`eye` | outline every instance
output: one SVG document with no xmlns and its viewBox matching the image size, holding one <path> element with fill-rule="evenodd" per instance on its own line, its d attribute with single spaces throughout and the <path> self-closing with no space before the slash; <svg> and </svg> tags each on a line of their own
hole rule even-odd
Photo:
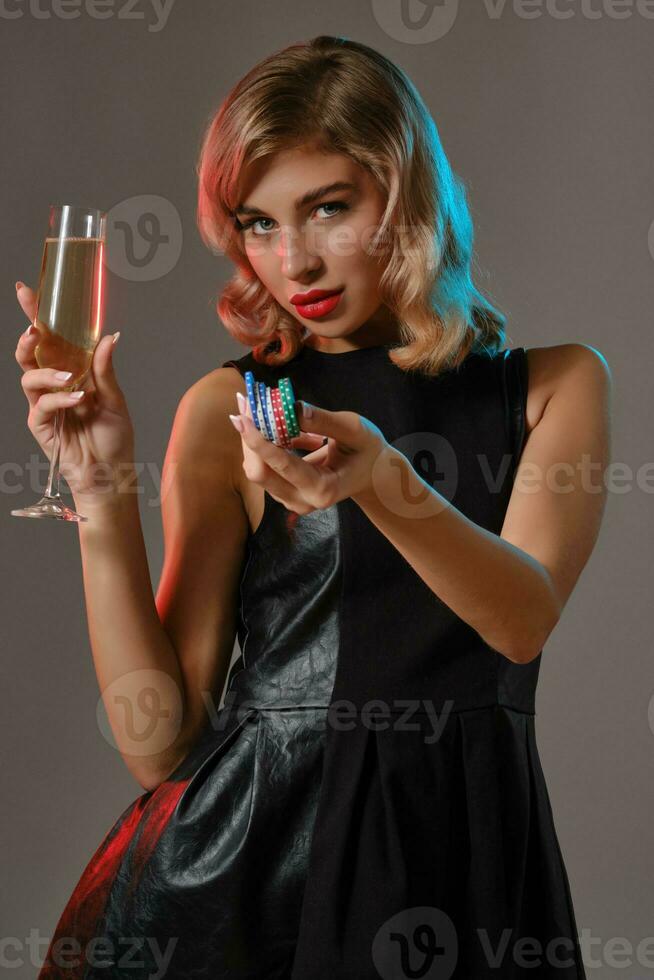
<svg viewBox="0 0 654 980">
<path fill-rule="evenodd" d="M 254 219 L 243 226 L 243 231 L 248 230 L 256 225 L 266 221 L 272 221 L 272 219 L 266 218 L 260 218 L 258 219 Z M 264 229 L 264 234 L 266 233 Z"/>
<path fill-rule="evenodd" d="M 334 202 L 327 202 L 318 206 L 317 210 L 321 208 L 336 208 L 338 209 L 336 213 L 347 209 L 348 206 L 343 202 L 336 201 Z M 327 215 L 327 217 L 332 217 L 335 215 Z"/>
<path fill-rule="evenodd" d="M 253 219 L 246 223 L 241 225 L 240 230 L 244 232 L 252 229 L 256 237 L 266 237 L 271 229 L 264 229 L 260 232 L 254 230 L 256 225 L 260 225 L 263 222 L 272 222 L 273 219 L 262 217 Z M 333 217 L 342 211 L 348 210 L 348 206 L 345 202 L 337 201 L 332 202 L 326 202 L 317 206 L 315 211 L 325 208 L 337 208 L 336 212 L 325 216 L 328 219 Z"/>
</svg>

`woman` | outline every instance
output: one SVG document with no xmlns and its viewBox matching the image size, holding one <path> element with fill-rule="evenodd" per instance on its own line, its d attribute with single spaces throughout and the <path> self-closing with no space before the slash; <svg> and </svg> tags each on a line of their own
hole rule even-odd
<svg viewBox="0 0 654 980">
<path fill-rule="evenodd" d="M 135 495 L 124 490 L 134 476 L 132 423 L 111 363 L 112 339 L 98 343 L 87 393 L 70 411 L 60 460 L 77 508 L 92 519 L 79 526 L 89 629 L 98 679 L 118 748 L 145 791 L 117 818 L 86 867 L 58 923 L 40 977 L 280 978 L 326 980 L 410 976 L 583 978 L 573 905 L 535 739 L 535 692 L 542 651 L 592 550 L 605 504 L 603 491 L 587 493 L 578 460 L 608 464 L 610 375 L 601 354 L 583 344 L 504 349 L 504 317 L 471 283 L 472 229 L 462 184 L 451 171 L 429 113 L 408 78 L 383 56 L 360 43 L 322 36 L 267 57 L 236 85 L 207 127 L 199 162 L 198 224 L 209 247 L 226 253 L 238 267 L 217 304 L 222 323 L 251 351 L 200 378 L 181 398 L 164 467 L 162 504 L 166 551 L 161 583 L 153 600 Z M 288 450 L 263 438 L 244 399 L 246 370 L 270 386 L 291 377 L 302 431 Z M 69 394 L 43 393 L 58 384 L 53 371 L 36 367 L 33 336 L 17 345 L 32 432 L 47 453 L 56 407 L 73 405 Z M 126 721 L 154 704 L 145 738 Z M 27 316 L 34 316 L 34 293 L 23 286 L 17 295 Z M 241 648 L 218 710 L 236 634 Z"/>
</svg>

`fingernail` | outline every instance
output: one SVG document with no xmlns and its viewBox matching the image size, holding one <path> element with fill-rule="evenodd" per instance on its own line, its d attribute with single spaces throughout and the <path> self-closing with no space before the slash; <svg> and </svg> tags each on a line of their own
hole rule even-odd
<svg viewBox="0 0 654 980">
<path fill-rule="evenodd" d="M 25 284 L 21 281 L 17 281 L 15 284 L 16 291 L 18 292 L 24 285 Z"/>
<path fill-rule="evenodd" d="M 243 432 L 243 423 L 240 416 L 236 416 L 229 413 L 229 417 L 232 422 L 234 426 L 239 432 Z"/>
<path fill-rule="evenodd" d="M 68 372 L 60 371 L 55 373 L 55 378 L 62 380 L 66 380 L 72 377 L 72 372 L 68 371 Z"/>
<path fill-rule="evenodd" d="M 313 415 L 313 408 L 310 404 L 300 400 L 295 403 L 299 408 L 304 418 L 311 418 Z"/>
<path fill-rule="evenodd" d="M 66 393 L 72 398 L 77 399 L 81 399 L 84 395 L 85 393 L 83 389 L 79 391 Z"/>
<path fill-rule="evenodd" d="M 244 396 L 239 392 L 236 393 L 237 402 L 239 407 L 239 411 L 243 414 L 246 414 L 246 402 Z"/>
<path fill-rule="evenodd" d="M 33 323 L 30 323 L 27 329 L 25 330 L 24 335 L 26 337 L 32 337 L 36 331 L 35 327 L 34 327 Z"/>
<path fill-rule="evenodd" d="M 120 331 L 118 331 L 113 334 L 112 346 L 116 344 L 120 336 Z"/>
</svg>

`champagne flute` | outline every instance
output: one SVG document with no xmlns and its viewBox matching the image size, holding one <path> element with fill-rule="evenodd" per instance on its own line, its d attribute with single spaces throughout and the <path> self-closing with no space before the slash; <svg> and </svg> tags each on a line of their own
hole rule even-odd
<svg viewBox="0 0 654 980">
<path fill-rule="evenodd" d="M 34 326 L 41 336 L 34 352 L 38 367 L 50 367 L 73 372 L 65 387 L 49 388 L 51 392 L 77 390 L 88 375 L 96 345 L 101 337 L 104 311 L 104 254 L 106 238 L 106 213 L 96 209 L 87 209 L 70 205 L 51 205 L 39 279 Z M 54 519 L 79 522 L 89 519 L 64 504 L 59 492 L 58 471 L 61 435 L 65 409 L 59 408 L 56 413 L 48 483 L 43 497 L 35 504 L 11 511 L 12 516 Z"/>
</svg>

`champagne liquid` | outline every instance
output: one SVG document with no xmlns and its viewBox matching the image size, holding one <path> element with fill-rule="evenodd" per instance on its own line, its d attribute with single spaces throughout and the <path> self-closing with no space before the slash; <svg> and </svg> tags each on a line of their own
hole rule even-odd
<svg viewBox="0 0 654 980">
<path fill-rule="evenodd" d="M 103 297 L 103 268 L 104 240 L 95 238 L 47 238 L 45 242 L 37 298 L 37 312 L 34 324 L 41 335 L 34 353 L 38 366 L 73 372 L 66 386 L 48 389 L 52 391 L 71 391 L 80 385 L 89 371 L 94 351 L 102 331 Z"/>
</svg>

